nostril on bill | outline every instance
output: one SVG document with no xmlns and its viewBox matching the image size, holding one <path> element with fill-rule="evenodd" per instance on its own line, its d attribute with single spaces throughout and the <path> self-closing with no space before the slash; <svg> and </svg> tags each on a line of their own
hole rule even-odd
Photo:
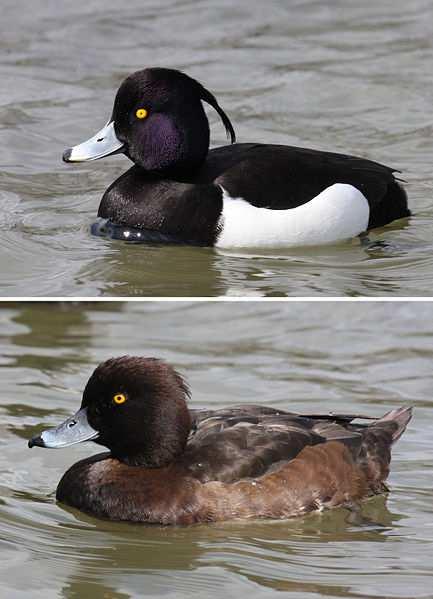
<svg viewBox="0 0 433 599">
<path fill-rule="evenodd" d="M 98 137 L 97 142 L 101 142 L 104 141 L 104 137 L 100 137 L 102 138 L 99 138 Z"/>
<path fill-rule="evenodd" d="M 68 423 L 68 428 L 72 428 L 73 427 L 77 424 L 76 420 L 73 420 Z"/>
</svg>

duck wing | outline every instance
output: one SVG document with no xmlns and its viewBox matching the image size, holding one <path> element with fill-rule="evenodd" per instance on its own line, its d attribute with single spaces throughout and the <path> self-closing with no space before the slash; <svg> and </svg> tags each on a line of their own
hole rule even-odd
<svg viewBox="0 0 433 599">
<path fill-rule="evenodd" d="M 287 210 L 307 203 L 331 186 L 337 183 L 349 184 L 359 190 L 367 200 L 370 207 L 370 217 L 369 228 L 409 215 L 406 193 L 394 176 L 395 169 L 367 159 L 349 155 L 283 145 L 259 144 L 236 144 L 211 150 L 201 175 L 205 179 L 212 179 L 226 190 L 230 197 L 243 199 L 255 207 L 276 210 Z"/>
<path fill-rule="evenodd" d="M 253 146 L 247 143 L 243 152 L 241 143 L 233 164 L 215 178 L 215 182 L 223 186 L 232 197 L 242 197 L 254 206 L 275 209 L 288 209 L 304 204 L 335 183 L 347 183 L 355 186 L 371 201 L 378 200 L 385 194 L 388 184 L 395 181 L 394 175 L 395 169 L 370 160 L 353 156 L 290 146 L 257 144 Z M 228 148 L 225 153 L 230 154 L 229 146 L 212 150 L 216 158 L 220 156 L 221 164 L 225 165 L 224 148 Z"/>
<path fill-rule="evenodd" d="M 191 410 L 192 430 L 182 461 L 191 476 L 205 482 L 213 480 L 224 482 L 233 482 L 246 478 L 255 478 L 269 472 L 296 457 L 304 447 L 325 443 L 330 440 L 337 440 L 347 445 L 355 456 L 359 454 L 362 443 L 362 434 L 356 430 L 348 430 L 334 418 L 324 416 L 318 419 L 261 406 L 245 405 L 221 410 Z"/>
</svg>

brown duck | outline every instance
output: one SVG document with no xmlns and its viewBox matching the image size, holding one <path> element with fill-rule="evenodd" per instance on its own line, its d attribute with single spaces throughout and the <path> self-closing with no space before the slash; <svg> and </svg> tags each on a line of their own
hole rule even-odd
<svg viewBox="0 0 433 599">
<path fill-rule="evenodd" d="M 77 462 L 62 477 L 56 494 L 59 501 L 100 518 L 162 524 L 189 524 L 234 519 L 261 518 L 289 518 L 317 510 L 353 504 L 367 497 L 387 491 L 385 481 L 389 472 L 392 445 L 403 433 L 411 417 L 411 408 L 405 407 L 392 410 L 379 419 L 354 415 L 300 415 L 259 405 L 245 405 L 217 410 L 196 410 L 187 408 L 188 388 L 181 376 L 168 364 L 159 359 L 126 356 L 108 360 L 97 367 L 86 385 L 79 411 L 56 428 L 47 430 L 29 440 L 29 446 L 58 448 L 89 440 L 107 447 L 110 451 Z M 369 419 L 367 424 L 353 424 L 354 419 Z"/>
</svg>

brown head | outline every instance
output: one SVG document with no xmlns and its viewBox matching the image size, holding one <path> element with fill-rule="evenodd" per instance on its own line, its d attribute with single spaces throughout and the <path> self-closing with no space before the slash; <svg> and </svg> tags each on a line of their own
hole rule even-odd
<svg viewBox="0 0 433 599">
<path fill-rule="evenodd" d="M 180 375 L 168 364 L 161 360 L 150 358 L 125 356 L 106 360 L 96 368 L 85 387 L 80 410 L 55 429 L 47 430 L 29 442 L 29 446 L 37 445 L 45 447 L 62 447 L 86 440 L 91 440 L 110 449 L 112 456 L 129 465 L 140 465 L 152 468 L 162 467 L 174 461 L 184 450 L 191 427 L 190 417 L 186 402 L 189 395 L 188 387 Z"/>
</svg>

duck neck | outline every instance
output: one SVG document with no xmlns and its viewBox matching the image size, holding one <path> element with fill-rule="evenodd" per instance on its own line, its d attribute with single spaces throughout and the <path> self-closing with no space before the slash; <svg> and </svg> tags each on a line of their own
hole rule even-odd
<svg viewBox="0 0 433 599">
<path fill-rule="evenodd" d="M 151 407 L 143 419 L 147 426 L 140 426 L 140 415 L 137 414 L 136 422 L 139 426 L 132 426 L 130 422 L 127 429 L 118 428 L 118 433 L 109 445 L 112 455 L 120 461 L 130 466 L 140 466 L 148 468 L 162 468 L 174 462 L 184 451 L 191 428 L 190 416 L 184 398 L 181 396 L 176 399 L 172 398 L 170 405 L 166 405 L 162 398 Z"/>
<path fill-rule="evenodd" d="M 145 451 L 141 448 L 140 449 L 130 448 L 122 448 L 122 451 L 112 450 L 111 455 L 124 464 L 133 467 L 158 468 L 162 468 L 167 466 L 174 461 L 175 456 L 164 456 L 158 455 Z"/>
</svg>

